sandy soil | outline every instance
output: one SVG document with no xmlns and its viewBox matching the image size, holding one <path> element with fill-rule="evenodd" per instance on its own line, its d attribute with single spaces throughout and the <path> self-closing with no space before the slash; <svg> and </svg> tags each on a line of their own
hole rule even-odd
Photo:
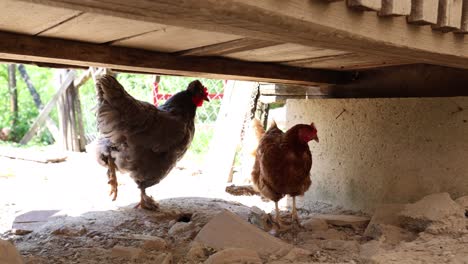
<svg viewBox="0 0 468 264">
<path fill-rule="evenodd" d="M 202 263 L 216 251 L 204 247 L 202 257 L 193 258 L 190 252 L 195 236 L 210 219 L 223 210 L 230 210 L 247 221 L 252 217 L 253 205 L 269 213 L 273 211 L 273 203 L 264 202 L 258 197 L 235 197 L 224 193 L 224 186 L 212 186 L 209 176 L 203 175 L 195 164 L 180 164 L 183 168 L 176 169 L 160 184 L 148 189 L 148 193 L 161 202 L 161 209 L 158 213 L 132 208 L 138 202 L 139 192 L 132 180 L 126 175 L 119 176 L 119 195 L 116 202 L 110 200 L 105 169 L 96 164 L 92 155 L 76 153 L 70 153 L 66 162 L 50 164 L 4 158 L 0 158 L 0 237 L 14 242 L 27 263 Z M 263 258 L 262 263 L 468 263 L 468 232 L 452 234 L 432 235 L 424 233 L 416 234 L 411 239 L 395 241 L 373 240 L 364 236 L 364 227 L 338 226 L 328 224 L 325 230 L 311 230 L 300 228 L 275 234 L 282 240 L 295 246 L 306 250 L 307 254 L 298 260 Z M 20 234 L 12 231 L 12 223 L 26 213 L 45 211 L 54 211 L 47 220 L 38 224 L 30 234 Z M 329 205 L 318 203 L 311 211 L 301 210 L 302 224 L 317 213 L 349 213 Z M 287 217 L 286 201 L 282 202 L 283 217 Z M 154 239 L 163 240 L 163 244 L 149 241 Z"/>
</svg>

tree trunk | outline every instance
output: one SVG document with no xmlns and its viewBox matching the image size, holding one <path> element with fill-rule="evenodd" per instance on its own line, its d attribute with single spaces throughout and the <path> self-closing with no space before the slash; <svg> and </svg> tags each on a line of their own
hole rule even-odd
<svg viewBox="0 0 468 264">
<path fill-rule="evenodd" d="M 28 89 L 30 93 L 33 98 L 34 102 L 36 106 L 39 110 L 42 109 L 43 105 L 39 94 L 32 83 L 26 70 L 23 64 L 19 64 L 18 66 L 18 70 L 22 78 L 26 84 Z"/>
<path fill-rule="evenodd" d="M 9 64 L 8 67 L 8 85 L 10 97 L 10 108 L 12 115 L 11 125 L 13 129 L 16 126 L 18 117 L 18 98 L 16 82 L 16 65 L 14 64 Z"/>
<path fill-rule="evenodd" d="M 30 93 L 39 112 L 42 110 L 44 106 L 43 107 L 42 101 L 39 94 L 36 89 L 32 83 L 30 78 L 23 64 L 19 64 L 18 66 L 18 70 L 28 89 Z M 57 141 L 59 137 L 59 132 L 57 126 L 53 120 L 49 117 L 47 117 L 45 121 L 46 123 L 47 128 L 52 135 L 52 136 L 56 142 Z"/>
</svg>

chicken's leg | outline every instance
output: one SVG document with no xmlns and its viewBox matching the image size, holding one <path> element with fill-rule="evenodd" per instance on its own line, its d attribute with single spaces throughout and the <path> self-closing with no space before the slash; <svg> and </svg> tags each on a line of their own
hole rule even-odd
<svg viewBox="0 0 468 264">
<path fill-rule="evenodd" d="M 289 229 L 291 227 L 284 223 L 283 222 L 280 217 L 280 213 L 278 205 L 278 201 L 275 201 L 275 210 L 276 214 L 274 224 L 277 228 L 277 231 L 285 231 Z"/>
<path fill-rule="evenodd" d="M 297 223 L 297 225 L 301 226 L 300 223 L 297 211 L 296 204 L 296 197 L 294 196 L 292 196 L 292 200 L 293 202 L 292 207 L 292 211 L 291 215 L 292 217 L 292 221 Z"/>
<path fill-rule="evenodd" d="M 114 161 L 115 160 L 110 157 L 109 156 L 108 163 L 108 169 L 107 174 L 109 179 L 108 184 L 112 185 L 111 186 L 111 190 L 109 195 L 113 195 L 113 197 L 112 201 L 115 201 L 117 197 L 118 190 L 117 185 L 118 185 L 117 181 L 116 172 L 116 167 Z"/>
<path fill-rule="evenodd" d="M 157 211 L 159 208 L 159 204 L 151 197 L 147 195 L 146 194 L 145 188 L 141 188 L 141 201 L 134 207 L 136 208 L 141 207 L 141 208 L 153 211 Z"/>
</svg>

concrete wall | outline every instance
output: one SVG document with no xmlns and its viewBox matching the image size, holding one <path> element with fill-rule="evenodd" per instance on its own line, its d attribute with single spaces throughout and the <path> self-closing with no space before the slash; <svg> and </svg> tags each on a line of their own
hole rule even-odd
<svg viewBox="0 0 468 264">
<path fill-rule="evenodd" d="M 468 97 L 444 98 L 352 99 L 334 99 L 288 100 L 286 105 L 287 127 L 300 123 L 309 123 L 313 121 L 317 126 L 320 143 L 310 142 L 313 157 L 312 174 L 312 186 L 304 197 L 302 206 L 306 207 L 316 201 L 323 201 L 350 209 L 371 212 L 376 205 L 383 202 L 411 202 L 431 193 L 447 191 L 455 198 L 468 194 Z"/>
</svg>

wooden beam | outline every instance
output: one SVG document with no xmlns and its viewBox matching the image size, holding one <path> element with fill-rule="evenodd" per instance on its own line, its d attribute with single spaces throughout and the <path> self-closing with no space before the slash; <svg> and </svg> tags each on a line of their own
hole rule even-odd
<svg viewBox="0 0 468 264">
<path fill-rule="evenodd" d="M 438 17 L 437 24 L 432 26 L 433 30 L 438 30 L 444 32 L 448 32 L 452 31 L 459 30 L 461 25 L 462 11 L 463 0 L 439 0 Z"/>
<path fill-rule="evenodd" d="M 420 64 L 416 65 L 393 66 L 380 69 L 365 70 L 358 72 L 355 82 L 345 85 L 340 85 L 324 87 L 320 90 L 328 97 L 341 98 L 360 98 L 389 97 L 441 97 L 468 96 L 468 90 L 466 85 L 468 82 L 468 70 L 451 68 L 431 65 Z"/>
<path fill-rule="evenodd" d="M 175 53 L 175 54 L 179 55 L 190 56 L 217 56 L 239 52 L 257 49 L 277 45 L 281 43 L 271 41 L 254 39 L 246 38 L 241 39 L 235 40 L 207 46 L 192 49 Z"/>
<path fill-rule="evenodd" d="M 445 34 L 435 34 L 427 27 L 415 29 L 413 25 L 407 25 L 405 17 L 397 17 L 390 19 L 382 19 L 371 13 L 350 12 L 346 5 L 337 3 L 331 5 L 326 1 L 294 0 L 285 1 L 271 0 L 256 1 L 252 0 L 228 0 L 224 1 L 208 0 L 164 0 L 158 1 L 142 0 L 136 1 L 112 0 L 103 1 L 91 0 L 84 2 L 80 0 L 21 0 L 23 1 L 39 3 L 50 6 L 58 6 L 88 12 L 92 12 L 164 24 L 217 32 L 225 32 L 250 38 L 293 43 L 316 47 L 328 48 L 402 59 L 455 67 L 468 68 L 468 49 L 466 49 L 466 39 L 458 38 Z M 437 10 L 438 0 L 413 0 L 416 9 L 412 13 L 411 22 L 425 21 L 437 23 Z"/>
<path fill-rule="evenodd" d="M 410 15 L 411 9 L 411 0 L 382 0 L 382 7 L 379 13 L 377 14 L 380 16 L 405 16 Z"/>
<path fill-rule="evenodd" d="M 259 63 L 247 62 L 230 59 L 210 57 L 197 57 L 179 56 L 171 54 L 119 47 L 108 46 L 42 37 L 28 36 L 14 33 L 0 32 L 0 58 L 20 60 L 41 61 L 52 63 L 60 63 L 73 65 L 102 67 L 123 70 L 151 73 L 171 74 L 230 79 L 234 79 L 286 83 L 306 84 L 319 83 L 337 83 L 349 81 L 349 74 L 335 71 L 310 69 L 285 66 L 268 63 Z"/>
<path fill-rule="evenodd" d="M 381 0 L 347 0 L 347 5 L 351 8 L 362 11 L 380 11 L 382 6 L 382 4 Z"/>
<path fill-rule="evenodd" d="M 24 135 L 20 142 L 22 145 L 26 144 L 30 141 L 37 131 L 42 123 L 46 120 L 49 114 L 53 108 L 55 104 L 60 97 L 73 82 L 75 76 L 74 71 L 70 71 L 62 85 L 56 93 L 52 98 L 42 110 L 37 118 L 30 128 L 28 132 Z"/>
<path fill-rule="evenodd" d="M 436 24 L 437 23 L 439 0 L 412 0 L 411 11 L 410 15 L 408 18 L 408 23 L 420 25 Z"/>
</svg>

